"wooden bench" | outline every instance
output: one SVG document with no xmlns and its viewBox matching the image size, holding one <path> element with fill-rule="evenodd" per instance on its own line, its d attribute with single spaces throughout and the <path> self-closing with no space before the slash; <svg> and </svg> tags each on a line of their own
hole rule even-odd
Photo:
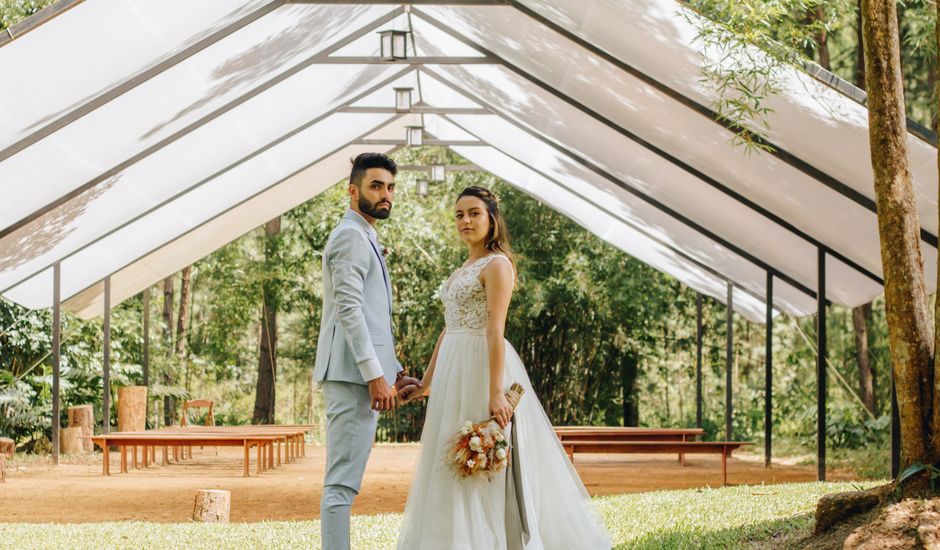
<svg viewBox="0 0 940 550">
<path fill-rule="evenodd" d="M 276 459 L 277 465 L 281 465 L 282 443 L 284 447 L 284 463 L 290 463 L 294 458 L 305 456 L 304 438 L 306 434 L 320 425 L 253 425 L 231 426 L 194 426 L 190 425 L 183 427 L 167 427 L 156 430 L 151 430 L 142 433 L 216 434 L 214 433 L 227 434 L 239 433 L 250 434 L 258 434 L 280 438 L 276 443 Z M 187 452 L 192 459 L 192 447 L 182 447 L 184 459 Z M 178 446 L 174 450 L 174 459 L 179 460 L 177 454 Z M 164 449 L 164 463 L 166 463 L 166 449 Z"/>
<path fill-rule="evenodd" d="M 267 446 L 272 446 L 277 438 L 254 435 L 237 434 L 227 435 L 202 435 L 123 433 L 117 433 L 83 437 L 90 439 L 103 450 L 103 475 L 110 476 L 110 454 L 108 450 L 111 445 L 119 446 L 121 453 L 121 473 L 127 473 L 126 451 L 128 447 L 168 447 L 191 446 L 235 446 L 244 448 L 243 476 L 249 476 L 249 455 L 251 447 L 256 447 L 258 456 L 257 465 L 257 473 L 261 473 L 271 465 L 265 452 Z M 150 453 L 144 452 L 145 457 Z"/>
<path fill-rule="evenodd" d="M 704 434 L 704 430 L 700 428 L 659 428 L 629 427 L 557 426 L 554 430 L 564 446 L 565 442 L 596 441 L 676 441 L 680 442 L 693 441 Z M 681 464 L 685 465 L 684 453 L 679 453 L 678 459 Z"/>
<path fill-rule="evenodd" d="M 110 458 L 108 450 L 111 446 L 117 446 L 121 453 L 121 473 L 127 473 L 127 448 L 144 447 L 144 468 L 148 465 L 149 457 L 154 456 L 157 447 L 163 447 L 163 464 L 168 464 L 167 448 L 173 448 L 175 458 L 179 460 L 178 450 L 182 448 L 184 459 L 187 450 L 195 446 L 235 446 L 244 448 L 243 476 L 249 476 L 250 449 L 257 448 L 257 474 L 281 464 L 282 444 L 284 449 L 284 464 L 304 455 L 304 435 L 317 426 L 309 425 L 270 425 L 252 426 L 201 426 L 173 427 L 137 432 L 118 432 L 85 437 L 103 449 L 103 475 L 110 475 Z"/>
<path fill-rule="evenodd" d="M 574 452 L 587 453 L 605 453 L 647 454 L 660 453 L 699 454 L 720 454 L 722 458 L 722 473 L 723 485 L 727 485 L 727 459 L 733 451 L 743 446 L 753 444 L 748 442 L 731 442 L 719 441 L 715 442 L 687 441 L 593 441 L 586 440 L 564 442 L 563 445 L 573 463 Z"/>
</svg>

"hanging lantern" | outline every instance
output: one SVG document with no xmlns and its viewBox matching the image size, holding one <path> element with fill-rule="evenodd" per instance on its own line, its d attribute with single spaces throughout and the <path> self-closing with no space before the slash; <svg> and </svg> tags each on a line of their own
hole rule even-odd
<svg viewBox="0 0 940 550">
<path fill-rule="evenodd" d="M 402 60 L 407 59 L 407 39 L 408 31 L 396 30 L 379 31 L 380 39 L 380 55 L 383 60 L 388 61 Z"/>
<path fill-rule="evenodd" d="M 421 178 L 416 181 L 416 192 L 419 197 L 425 197 L 428 195 L 429 187 L 429 183 L 427 179 Z"/>
<path fill-rule="evenodd" d="M 430 177 L 431 181 L 438 182 L 443 182 L 445 179 L 445 166 L 436 164 L 430 166 Z"/>
<path fill-rule="evenodd" d="M 404 88 L 394 88 L 395 96 L 395 103 L 396 111 L 401 112 L 407 112 L 411 110 L 412 106 L 412 102 L 413 88 L 409 87 Z"/>
<path fill-rule="evenodd" d="M 417 147 L 423 145 L 423 126 L 406 126 L 406 144 L 410 147 Z"/>
</svg>

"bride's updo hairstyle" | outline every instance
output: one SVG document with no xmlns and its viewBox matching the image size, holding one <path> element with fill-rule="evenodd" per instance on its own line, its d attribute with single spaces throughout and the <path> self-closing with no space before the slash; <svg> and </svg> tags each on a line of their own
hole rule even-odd
<svg viewBox="0 0 940 550">
<path fill-rule="evenodd" d="M 504 219 L 499 210 L 499 198 L 488 189 L 477 186 L 466 187 L 458 196 L 457 200 L 467 196 L 476 197 L 483 201 L 486 207 L 490 221 L 490 227 L 484 247 L 488 253 L 501 253 L 507 256 L 513 266 L 514 272 L 516 268 L 515 258 L 510 245 L 508 229 Z"/>
</svg>

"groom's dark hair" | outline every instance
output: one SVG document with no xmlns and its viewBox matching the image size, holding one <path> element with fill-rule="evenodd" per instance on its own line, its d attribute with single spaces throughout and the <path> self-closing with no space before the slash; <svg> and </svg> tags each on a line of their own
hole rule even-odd
<svg viewBox="0 0 940 550">
<path fill-rule="evenodd" d="M 349 179 L 349 183 L 360 187 L 366 171 L 371 168 L 381 168 L 389 171 L 393 176 L 397 174 L 397 165 L 393 160 L 384 154 L 380 153 L 373 153 L 363 153 L 351 160 L 352 167 Z"/>
</svg>

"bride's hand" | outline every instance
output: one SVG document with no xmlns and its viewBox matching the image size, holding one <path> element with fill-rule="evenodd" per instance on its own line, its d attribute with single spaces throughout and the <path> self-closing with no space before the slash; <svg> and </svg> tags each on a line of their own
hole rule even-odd
<svg viewBox="0 0 940 550">
<path fill-rule="evenodd" d="M 503 430 L 509 422 L 513 413 L 511 405 L 506 398 L 504 393 L 501 392 L 490 396 L 489 406 L 490 414 L 494 417 Z"/>
<path fill-rule="evenodd" d="M 409 384 L 399 390 L 398 394 L 399 400 L 403 403 L 407 403 L 418 398 L 422 396 L 423 392 L 422 392 L 420 387 L 416 384 Z"/>
</svg>

